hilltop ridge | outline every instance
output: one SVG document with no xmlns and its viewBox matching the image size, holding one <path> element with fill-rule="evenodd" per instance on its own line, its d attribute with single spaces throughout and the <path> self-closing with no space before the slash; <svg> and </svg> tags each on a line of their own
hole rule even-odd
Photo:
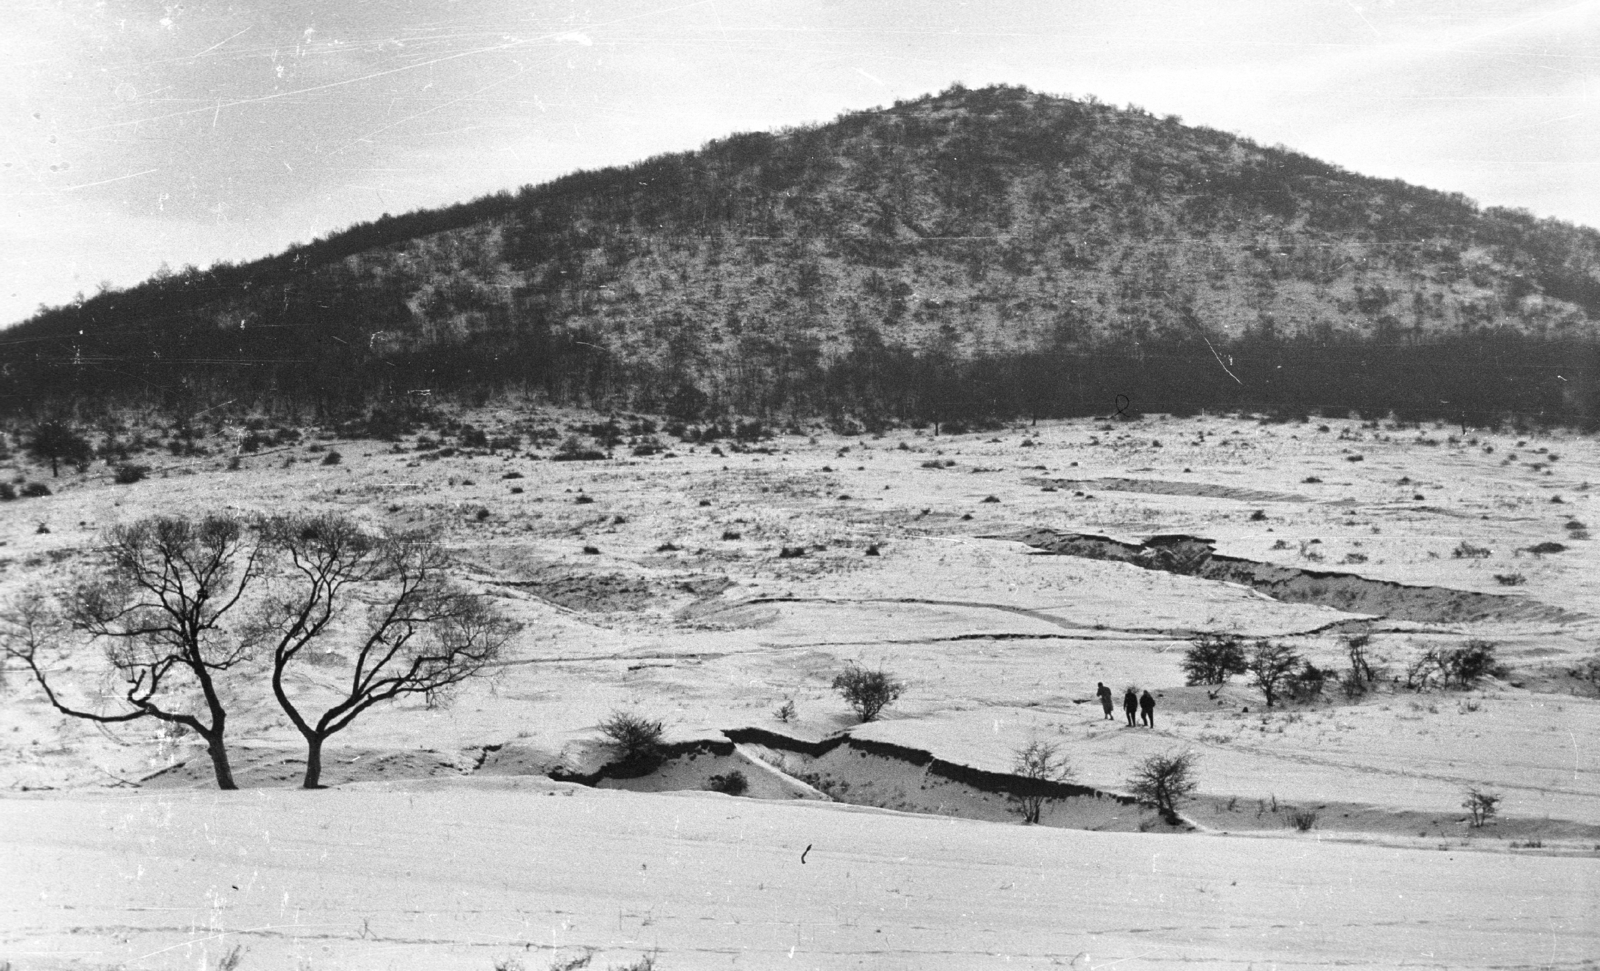
<svg viewBox="0 0 1600 971">
<path fill-rule="evenodd" d="M 183 409 L 230 399 L 343 413 L 415 388 L 480 394 L 510 387 L 540 391 L 552 400 L 684 414 L 806 412 L 915 420 L 959 415 L 1097 413 L 1116 392 L 1148 410 L 1247 406 L 1496 416 L 1508 412 L 1587 418 L 1600 312 L 1600 232 L 1507 209 L 1482 210 L 1464 196 L 1354 174 L 1313 158 L 1147 112 L 1004 87 L 956 88 L 805 128 L 733 135 L 697 150 L 559 179 L 444 209 L 384 218 L 253 263 L 177 273 L 36 315 L 0 341 L 0 393 L 14 412 L 62 397 L 144 399 Z"/>
</svg>

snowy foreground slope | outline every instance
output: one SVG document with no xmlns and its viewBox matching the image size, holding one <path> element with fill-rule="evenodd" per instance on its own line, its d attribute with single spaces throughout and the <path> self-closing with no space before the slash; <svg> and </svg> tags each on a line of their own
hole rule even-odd
<svg viewBox="0 0 1600 971">
<path fill-rule="evenodd" d="M 1 953 L 17 968 L 213 968 L 237 946 L 242 969 L 281 968 L 544 968 L 596 948 L 593 967 L 628 964 L 653 951 L 661 969 L 737 968 L 1230 967 L 1591 967 L 1600 950 L 1600 871 L 1592 859 L 1377 847 L 1333 840 L 1100 833 L 917 816 L 818 802 L 775 803 L 702 793 L 651 795 L 574 787 L 527 778 L 364 783 L 337 790 L 86 794 L 0 799 Z"/>
<path fill-rule="evenodd" d="M 534 971 L 633 967 L 653 952 L 658 971 L 707 968 L 1272 967 L 1597 968 L 1600 941 L 1600 688 L 1574 674 L 1600 645 L 1600 440 L 1570 432 L 1469 431 L 1339 419 L 1286 425 L 1207 416 L 1047 423 L 958 436 L 901 428 L 879 436 L 783 435 L 746 446 L 674 442 L 667 453 L 559 463 L 521 452 L 438 448 L 431 429 L 400 444 L 338 439 L 309 428 L 299 444 L 232 457 L 217 433 L 203 456 L 165 458 L 147 481 L 119 486 L 102 467 L 49 479 L 53 494 L 0 507 L 0 601 L 92 571 L 104 528 L 171 511 L 334 512 L 373 526 L 432 529 L 450 549 L 458 576 L 524 625 L 501 667 L 434 708 L 418 699 L 372 711 L 329 743 L 321 792 L 299 792 L 305 750 L 256 668 L 229 683 L 229 749 L 242 792 L 218 793 L 202 744 L 143 723 L 99 727 L 61 716 L 14 670 L 0 703 L 0 969 L 311 971 L 372 968 Z M 1017 749 L 1033 739 L 1059 744 L 1078 784 L 1115 798 L 1144 757 L 1182 751 L 1198 757 L 1198 790 L 1182 809 L 1194 832 L 1165 832 L 1149 809 L 1098 797 L 1023 827 L 999 790 L 961 782 L 1013 771 Z M 1347 669 L 1346 635 L 1364 634 L 1387 676 L 1358 698 L 1339 691 L 1269 709 L 1244 677 L 1224 687 L 1186 686 L 1181 659 L 1202 631 L 1282 641 L 1336 674 Z M 617 710 L 662 720 L 678 755 L 650 776 L 576 787 L 547 776 L 588 777 L 614 758 L 599 724 Z M 1453 650 L 1474 637 L 1492 642 L 1506 669 L 1471 688 L 1408 689 L 1403 680 L 1428 650 Z M 1171 537 L 1205 537 L 1239 572 L 1182 574 L 1085 553 Z M 850 661 L 886 668 L 909 686 L 882 720 L 863 725 L 830 683 Z M 1154 729 L 1103 718 L 1094 694 L 1100 683 L 1149 687 L 1159 701 Z M 597 418 L 505 407 L 465 416 L 493 433 L 529 424 L 566 430 Z M 93 653 L 59 660 L 61 684 L 88 704 L 109 684 Z M 312 665 L 292 673 L 292 693 L 327 698 L 345 669 Z M 1475 786 L 1501 795 L 1498 817 L 1474 827 L 1461 804 Z M 751 778 L 745 799 L 697 791 L 735 766 Z M 16 454 L 0 476 L 49 477 Z M 844 732 L 852 743 L 812 759 L 805 751 Z M 929 758 L 962 770 L 929 780 Z"/>
</svg>

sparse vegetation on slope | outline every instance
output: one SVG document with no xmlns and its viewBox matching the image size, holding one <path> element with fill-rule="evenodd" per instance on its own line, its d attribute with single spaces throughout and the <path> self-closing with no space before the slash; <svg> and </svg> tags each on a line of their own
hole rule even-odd
<svg viewBox="0 0 1600 971">
<path fill-rule="evenodd" d="M 25 407 L 56 399 L 127 398 L 190 411 L 236 398 L 342 416 L 417 389 L 471 393 L 506 387 L 536 389 L 556 400 L 635 407 L 690 418 L 721 412 L 851 414 L 864 422 L 1100 413 L 1121 393 L 1144 411 L 1255 405 L 1289 413 L 1393 410 L 1487 423 L 1509 412 L 1579 420 L 1597 410 L 1590 390 L 1600 298 L 1600 233 L 1397 182 L 1362 177 L 1302 155 L 1149 113 L 1005 88 L 960 88 L 796 130 L 732 135 L 696 151 L 568 177 L 439 211 L 386 218 L 248 265 L 189 269 L 38 314 L 2 349 L 6 400 Z M 1559 364 L 1565 383 L 1521 379 Z"/>
</svg>

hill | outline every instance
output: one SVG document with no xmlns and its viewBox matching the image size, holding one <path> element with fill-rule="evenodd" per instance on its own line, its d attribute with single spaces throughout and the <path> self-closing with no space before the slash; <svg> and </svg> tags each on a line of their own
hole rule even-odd
<svg viewBox="0 0 1600 971">
<path fill-rule="evenodd" d="M 695 151 L 563 178 L 445 209 L 384 218 L 250 264 L 187 270 L 38 314 L 0 339 L 0 392 L 13 412 L 64 401 L 148 401 L 181 411 L 219 404 L 342 415 L 414 390 L 484 393 L 510 388 L 540 391 L 554 401 L 675 413 L 832 414 L 865 421 L 1107 413 L 1121 394 L 1134 409 L 1265 408 L 1336 413 L 1358 410 L 1491 422 L 1509 414 L 1582 421 L 1597 411 L 1592 375 L 1600 361 L 1600 233 L 1408 184 L 1359 176 L 1293 152 L 1148 113 L 1004 88 L 962 88 L 796 130 L 735 135 Z"/>
</svg>

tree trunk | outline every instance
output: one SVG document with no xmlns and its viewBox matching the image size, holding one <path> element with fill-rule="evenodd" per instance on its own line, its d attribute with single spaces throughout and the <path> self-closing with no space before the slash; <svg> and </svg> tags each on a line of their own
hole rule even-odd
<svg viewBox="0 0 1600 971">
<path fill-rule="evenodd" d="M 230 764 L 222 738 L 218 737 L 207 737 L 208 751 L 212 761 L 219 790 L 234 790 L 238 788 L 234 781 Z"/>
<path fill-rule="evenodd" d="M 324 737 L 317 735 L 312 735 L 307 738 L 308 747 L 303 788 L 308 789 L 317 789 L 322 788 L 320 784 L 321 754 Z"/>
</svg>

